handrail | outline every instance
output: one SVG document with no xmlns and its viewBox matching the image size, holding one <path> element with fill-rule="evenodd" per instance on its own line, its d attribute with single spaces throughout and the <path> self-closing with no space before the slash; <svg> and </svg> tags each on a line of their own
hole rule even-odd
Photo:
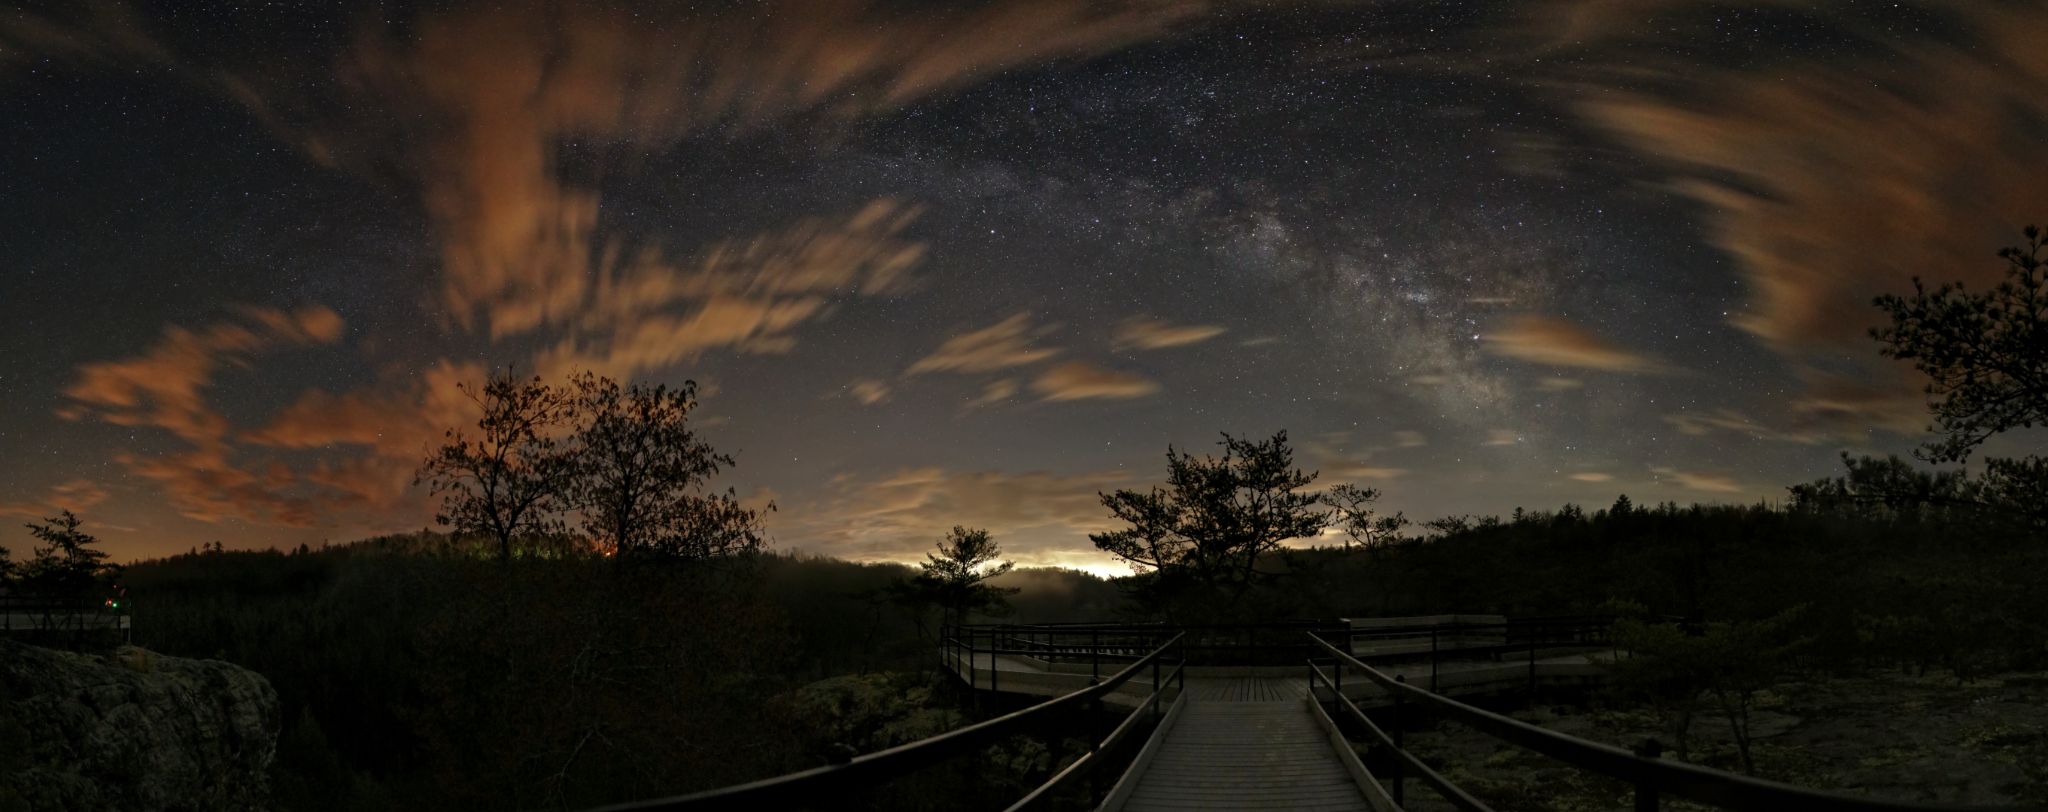
<svg viewBox="0 0 2048 812">
<path fill-rule="evenodd" d="M 1097 754 L 1113 748 L 1127 736 L 1148 708 L 1156 715 L 1160 696 L 1166 686 L 1184 677 L 1185 663 L 1181 663 L 1170 675 L 1158 683 L 1158 687 L 1109 734 L 1098 743 L 1093 744 L 1090 751 L 1073 762 L 1014 804 L 1007 808 L 1005 812 L 1022 812 L 1049 798 L 1053 792 L 1080 775 L 1093 769 Z"/>
<path fill-rule="evenodd" d="M 1478 708 L 1390 677 L 1311 632 L 1311 639 L 1337 660 L 1338 667 L 1355 668 L 1399 698 L 1404 697 L 1431 704 L 1465 724 L 1491 736 L 1581 768 L 1635 783 L 1639 793 L 1664 793 L 1723 808 L 1793 808 L 1818 812 L 1921 812 L 1974 810 L 2015 812 L 2020 808 L 1921 804 L 1865 798 L 1792 785 L 1698 766 L 1643 756 L 1615 746 L 1585 740 Z"/>
<path fill-rule="evenodd" d="M 599 807 L 589 812 L 623 812 L 662 810 L 759 809 L 792 806 L 803 800 L 824 797 L 833 789 L 853 784 L 869 784 L 896 777 L 935 761 L 958 754 L 962 750 L 1004 738 L 1042 714 L 1092 700 L 1116 690 L 1180 641 L 1178 633 L 1144 657 L 1101 682 L 1005 715 L 917 741 L 859 756 L 841 764 L 828 765 L 738 785 L 678 796 Z"/>
<path fill-rule="evenodd" d="M 1491 808 L 1454 784 L 1405 748 L 1375 723 L 1349 698 L 1342 695 L 1340 688 L 1328 674 L 1311 662 L 1310 671 L 1315 680 L 1330 688 L 1332 693 L 1353 718 L 1357 721 L 1409 769 L 1413 770 L 1444 798 L 1467 812 L 1492 812 Z M 1311 684 L 1311 697 L 1315 687 Z"/>
</svg>

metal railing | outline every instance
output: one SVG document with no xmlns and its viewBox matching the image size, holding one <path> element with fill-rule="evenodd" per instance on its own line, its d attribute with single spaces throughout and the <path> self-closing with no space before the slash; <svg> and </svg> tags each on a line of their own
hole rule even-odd
<svg viewBox="0 0 2048 812">
<path fill-rule="evenodd" d="M 1405 748 L 1402 741 L 1404 706 L 1412 703 L 1437 712 L 1495 738 L 1581 768 L 1633 784 L 1636 810 L 1646 812 L 1658 809 L 1661 797 L 1668 795 L 1729 809 L 1795 809 L 1819 812 L 1936 812 L 1940 810 L 1993 810 L 2002 808 L 1919 804 L 1872 799 L 1806 788 L 1684 763 L 1661 760 L 1655 746 L 1640 753 L 1563 734 L 1473 706 L 1407 683 L 1404 676 L 1389 676 L 1318 635 L 1309 634 L 1313 644 L 1328 656 L 1334 676 L 1310 660 L 1311 697 L 1320 700 L 1316 690 L 1325 688 L 1341 708 L 1381 747 L 1393 762 L 1391 795 L 1397 806 L 1404 802 L 1404 782 L 1410 773 L 1438 792 L 1446 801 L 1468 812 L 1492 812 L 1490 807 L 1446 779 Z M 1391 733 L 1373 722 L 1341 689 L 1347 667 L 1387 690 L 1393 698 Z M 1540 642 L 1528 641 L 1532 653 Z"/>
<path fill-rule="evenodd" d="M 1182 649 L 1191 664 L 1206 666 L 1227 665 L 1292 667 L 1311 650 L 1301 635 L 1311 631 L 1337 632 L 1347 627 L 1333 622 L 1305 621 L 1251 624 L 1178 625 L 1143 623 L 994 624 L 949 626 L 942 630 L 939 657 L 958 673 L 962 664 L 982 655 L 1026 658 L 1051 670 L 1072 672 L 1085 663 L 1091 676 L 1100 676 L 1103 667 L 1140 656 L 1159 640 L 1174 634 L 1183 635 Z M 977 686 L 998 690 L 1000 686 Z"/>
<path fill-rule="evenodd" d="M 1100 718 L 1103 697 L 1150 669 L 1152 692 L 1106 736 L 1089 736 L 1089 750 L 1008 808 L 1014 811 L 1035 807 L 1078 778 L 1093 771 L 1145 719 L 1157 719 L 1162 693 L 1172 685 L 1177 697 L 1185 681 L 1185 657 L 1169 672 L 1162 672 L 1163 657 L 1180 644 L 1182 636 L 1175 633 L 1113 674 L 1087 687 L 999 717 L 928 738 L 857 757 L 843 763 L 824 766 L 749 783 L 680 796 L 601 807 L 591 812 L 618 812 L 654 810 L 748 810 L 798 808 L 839 792 L 873 786 L 932 764 L 988 746 L 1041 721 L 1058 710 L 1087 706 Z"/>
<path fill-rule="evenodd" d="M 0 633 L 64 633 L 79 634 L 98 631 L 127 631 L 131 619 L 124 608 L 116 609 L 108 599 L 54 597 L 43 595 L 0 594 Z"/>
</svg>

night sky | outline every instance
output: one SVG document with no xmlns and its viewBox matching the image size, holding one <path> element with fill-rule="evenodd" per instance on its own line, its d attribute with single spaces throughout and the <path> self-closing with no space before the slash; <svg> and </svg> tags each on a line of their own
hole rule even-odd
<svg viewBox="0 0 2048 812">
<path fill-rule="evenodd" d="M 1382 506 L 1417 518 L 1613 502 L 1754 502 L 1839 468 L 1838 453 L 1907 453 L 1927 422 L 1917 379 L 1876 354 L 1870 298 L 1920 276 L 1983 282 L 2001 271 L 1993 252 L 2048 212 L 2048 7 L 2026 2 L 1228 2 L 1022 0 L 1015 3 L 701 2 L 659 13 L 626 4 L 114 4 L 52 3 L 0 10 L 0 507 L 9 526 L 70 507 L 124 560 L 220 540 L 233 549 L 341 541 L 429 526 L 433 509 L 410 480 L 425 447 L 464 417 L 454 385 L 502 368 L 703 384 L 702 432 L 740 461 L 724 482 L 780 509 L 766 520 L 776 548 L 868 559 L 913 559 L 953 524 L 989 527 L 1017 562 L 1118 570 L 1084 535 L 1110 526 L 1095 492 L 1157 482 L 1167 444 L 1207 451 L 1219 435 L 1289 432 L 1304 467 L 1386 491 Z M 25 531 L 0 536 L 24 555 Z"/>
</svg>

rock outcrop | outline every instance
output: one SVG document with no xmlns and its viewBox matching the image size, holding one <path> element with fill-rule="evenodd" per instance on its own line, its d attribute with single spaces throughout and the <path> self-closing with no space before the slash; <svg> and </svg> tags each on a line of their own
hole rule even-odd
<svg viewBox="0 0 2048 812">
<path fill-rule="evenodd" d="M 63 652 L 0 639 L 0 812 L 84 812 L 88 810 L 244 810 L 268 808 L 267 771 L 275 751 L 280 709 L 276 693 L 263 676 L 227 662 L 166 657 L 128 646 L 105 656 Z"/>
</svg>

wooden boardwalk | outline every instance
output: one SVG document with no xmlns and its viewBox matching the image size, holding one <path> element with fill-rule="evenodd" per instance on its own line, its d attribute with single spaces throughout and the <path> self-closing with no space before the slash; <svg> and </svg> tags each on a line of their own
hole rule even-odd
<svg viewBox="0 0 2048 812">
<path fill-rule="evenodd" d="M 1234 679 L 1189 679 L 1184 703 L 1164 724 L 1104 805 L 1106 812 L 1161 812 L 1169 810 L 1326 810 L 1330 812 L 1371 809 L 1359 784 L 1307 704 L 1303 680 L 1242 678 Z"/>
</svg>

